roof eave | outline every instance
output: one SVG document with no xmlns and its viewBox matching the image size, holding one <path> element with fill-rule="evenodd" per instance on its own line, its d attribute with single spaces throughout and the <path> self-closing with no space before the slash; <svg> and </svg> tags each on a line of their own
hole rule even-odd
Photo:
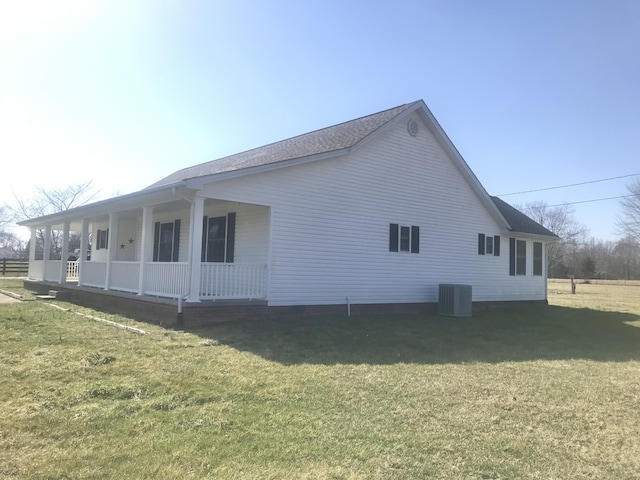
<svg viewBox="0 0 640 480">
<path fill-rule="evenodd" d="M 348 147 L 341 149 L 292 159 L 288 159 L 272 163 L 257 166 L 242 168 L 235 170 L 186 179 L 183 182 L 187 187 L 199 190 L 206 184 L 267 172 L 327 159 L 342 156 L 351 152 L 356 147 Z"/>
<path fill-rule="evenodd" d="M 552 233 L 551 235 L 531 233 L 529 232 L 513 230 L 509 230 L 511 235 L 520 236 L 539 239 L 544 240 L 556 240 L 561 238 L 557 235 Z"/>
</svg>

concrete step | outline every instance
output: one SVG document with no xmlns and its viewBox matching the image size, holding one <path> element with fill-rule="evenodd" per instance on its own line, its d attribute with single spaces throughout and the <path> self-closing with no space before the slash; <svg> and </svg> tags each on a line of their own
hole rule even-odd
<svg viewBox="0 0 640 480">
<path fill-rule="evenodd" d="M 55 300 L 57 297 L 58 291 L 54 290 L 49 290 L 48 294 L 44 294 L 36 295 L 36 299 L 41 300 Z"/>
</svg>

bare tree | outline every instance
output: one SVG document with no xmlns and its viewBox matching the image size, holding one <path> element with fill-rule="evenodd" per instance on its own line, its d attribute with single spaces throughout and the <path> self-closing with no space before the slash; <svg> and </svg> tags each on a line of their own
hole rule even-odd
<svg viewBox="0 0 640 480">
<path fill-rule="evenodd" d="M 575 220 L 573 208 L 567 204 L 555 207 L 549 207 L 544 201 L 535 201 L 518 208 L 531 218 L 561 238 L 548 244 L 548 261 L 549 275 L 553 277 L 563 277 L 569 274 L 568 268 L 570 258 L 578 249 L 579 245 L 585 243 L 589 228 Z"/>
<path fill-rule="evenodd" d="M 628 280 L 640 278 L 640 243 L 633 236 L 628 236 L 618 241 L 614 250 L 614 254 L 618 269 L 618 278 Z"/>
<path fill-rule="evenodd" d="M 0 205 L 0 231 L 3 231 L 8 225 L 12 223 L 12 213 L 10 209 L 7 205 Z"/>
<path fill-rule="evenodd" d="M 0 249 L 11 252 L 20 258 L 24 257 L 26 243 L 17 235 L 11 230 L 11 225 L 13 222 L 13 216 L 10 208 L 6 205 L 0 205 Z"/>
<path fill-rule="evenodd" d="M 0 230 L 0 249 L 6 250 L 12 252 L 19 258 L 25 258 L 27 255 L 26 250 L 27 242 L 23 240 L 16 234 L 8 230 Z"/>
<path fill-rule="evenodd" d="M 618 218 L 617 225 L 618 231 L 621 235 L 633 237 L 638 241 L 640 241 L 640 177 L 635 177 L 637 178 L 626 186 L 629 195 L 620 200 L 620 205 L 622 209 L 623 215 Z"/>
<path fill-rule="evenodd" d="M 49 189 L 42 187 L 35 187 L 32 197 L 26 198 L 14 193 L 15 205 L 9 208 L 15 220 L 19 221 L 43 216 L 64 211 L 87 203 L 93 199 L 98 193 L 92 189 L 92 181 L 87 181 L 56 189 Z M 62 232 L 51 231 L 50 259 L 59 259 L 68 252 L 61 252 Z M 36 233 L 37 241 L 36 248 L 37 256 L 41 255 L 44 243 L 45 231 L 39 229 Z"/>
<path fill-rule="evenodd" d="M 26 198 L 14 193 L 15 205 L 11 209 L 16 219 L 21 220 L 43 216 L 64 211 L 87 203 L 93 199 L 97 194 L 92 187 L 92 180 L 57 189 L 49 189 L 42 187 L 35 187 L 32 197 Z"/>
</svg>

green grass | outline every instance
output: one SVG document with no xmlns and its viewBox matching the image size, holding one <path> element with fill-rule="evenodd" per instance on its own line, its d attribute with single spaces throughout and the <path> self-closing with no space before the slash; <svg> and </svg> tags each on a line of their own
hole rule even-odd
<svg viewBox="0 0 640 480">
<path fill-rule="evenodd" d="M 579 285 L 577 295 L 568 294 L 568 285 L 551 286 L 549 308 L 509 308 L 479 311 L 470 319 L 409 316 L 334 317 L 220 325 L 186 334 L 57 302 L 73 310 L 67 313 L 35 301 L 0 306 L 0 478 L 59 479 L 156 479 L 169 478 L 274 479 L 498 479 L 637 478 L 640 465 L 640 287 Z M 148 335 L 138 335 L 73 314 L 78 310 L 146 330 Z M 20 288 L 0 279 L 0 289 Z"/>
</svg>

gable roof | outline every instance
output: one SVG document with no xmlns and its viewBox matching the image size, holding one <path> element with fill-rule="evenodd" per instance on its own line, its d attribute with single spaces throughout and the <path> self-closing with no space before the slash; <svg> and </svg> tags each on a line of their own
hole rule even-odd
<svg viewBox="0 0 640 480">
<path fill-rule="evenodd" d="M 546 228 L 524 214 L 498 197 L 491 196 L 491 198 L 509 224 L 513 232 L 518 233 L 522 233 L 541 236 L 558 238 L 558 236 Z"/>
<path fill-rule="evenodd" d="M 404 112 L 419 105 L 423 101 L 417 101 L 370 115 L 267 145 L 219 159 L 182 169 L 154 183 L 146 188 L 153 188 L 200 177 L 225 173 L 282 162 L 289 160 L 300 159 L 323 154 L 338 153 L 347 151 L 379 129 L 387 124 Z"/>
<path fill-rule="evenodd" d="M 179 188 L 199 189 L 205 183 L 238 175 L 244 175 L 345 154 L 356 148 L 414 112 L 418 113 L 428 128 L 476 193 L 481 202 L 501 225 L 515 233 L 556 238 L 555 234 L 498 198 L 489 195 L 423 101 L 419 100 L 386 110 L 243 152 L 179 170 L 140 191 L 68 210 L 64 212 L 18 222 L 24 226 L 33 226 L 51 220 L 60 221 L 73 218 L 80 212 L 102 214 L 110 207 L 125 205 L 129 208 L 135 204 L 146 205 L 155 198 L 160 198 Z"/>
</svg>

